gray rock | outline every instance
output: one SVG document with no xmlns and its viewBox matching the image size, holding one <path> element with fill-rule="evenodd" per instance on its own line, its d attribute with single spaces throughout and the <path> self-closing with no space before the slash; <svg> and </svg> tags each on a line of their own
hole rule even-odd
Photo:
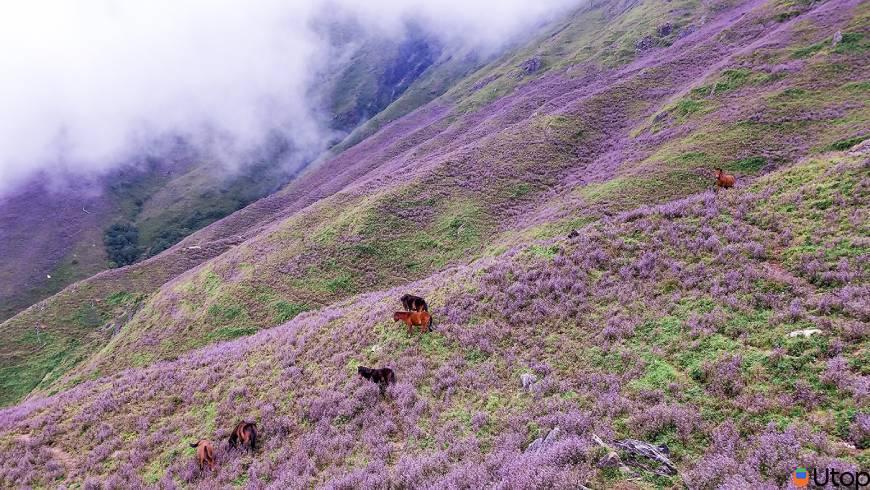
<svg viewBox="0 0 870 490">
<path fill-rule="evenodd" d="M 532 385 L 537 381 L 537 377 L 533 374 L 529 373 L 525 373 L 521 375 L 521 382 L 524 390 L 530 390 Z"/>
<path fill-rule="evenodd" d="M 536 439 L 529 445 L 525 451 L 527 453 L 533 452 L 550 447 L 553 444 L 562 436 L 563 431 L 559 427 L 555 427 L 547 433 L 545 437 Z"/>
<path fill-rule="evenodd" d="M 526 74 L 530 74 L 536 72 L 541 68 L 542 64 L 541 60 L 537 57 L 533 57 L 523 62 L 520 67 Z"/>
<path fill-rule="evenodd" d="M 654 39 L 649 35 L 635 41 L 635 51 L 640 52 L 645 51 L 654 47 L 655 43 Z"/>
<path fill-rule="evenodd" d="M 597 464 L 598 467 L 603 468 L 613 468 L 618 467 L 623 465 L 617 453 L 611 451 L 606 454 Z"/>
<path fill-rule="evenodd" d="M 834 35 L 832 39 L 832 46 L 836 46 L 841 42 L 843 37 L 842 32 L 838 30 Z"/>
<path fill-rule="evenodd" d="M 555 442 L 561 437 L 562 433 L 561 429 L 557 426 L 550 431 L 545 438 L 543 444 L 545 448 L 551 445 Z"/>
</svg>

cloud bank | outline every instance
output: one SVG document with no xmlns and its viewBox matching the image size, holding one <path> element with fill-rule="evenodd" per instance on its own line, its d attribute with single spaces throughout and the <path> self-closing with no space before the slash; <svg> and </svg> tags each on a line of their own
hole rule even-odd
<svg viewBox="0 0 870 490">
<path fill-rule="evenodd" d="M 151 149 L 160 139 L 179 137 L 231 165 L 244 153 L 262 144 L 267 135 L 278 132 L 298 151 L 309 154 L 321 151 L 329 136 L 309 93 L 330 46 L 314 24 L 337 17 L 356 20 L 368 32 L 399 37 L 410 20 L 444 43 L 466 43 L 482 50 L 494 50 L 523 32 L 574 5 L 578 0 L 437 0 L 326 0 L 292 1 L 150 0 L 146 1 L 108 0 L 6 2 L 0 11 L 0 177 L 0 192 L 10 189 L 41 170 L 51 174 L 91 174 L 105 171 Z"/>
</svg>

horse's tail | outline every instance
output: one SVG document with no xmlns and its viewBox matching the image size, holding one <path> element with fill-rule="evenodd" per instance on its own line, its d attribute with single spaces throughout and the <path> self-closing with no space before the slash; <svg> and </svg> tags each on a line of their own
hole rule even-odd
<svg viewBox="0 0 870 490">
<path fill-rule="evenodd" d="M 433 332 L 434 330 L 434 316 L 433 316 L 430 314 L 429 316 L 428 329 L 429 332 Z"/>
</svg>

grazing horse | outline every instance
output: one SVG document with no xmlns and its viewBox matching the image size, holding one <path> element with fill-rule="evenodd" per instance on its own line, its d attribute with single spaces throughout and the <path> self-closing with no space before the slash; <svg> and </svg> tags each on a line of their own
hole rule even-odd
<svg viewBox="0 0 870 490">
<path fill-rule="evenodd" d="M 401 302 L 406 311 L 424 311 L 428 312 L 428 306 L 426 302 L 423 298 L 409 294 L 404 294 L 400 299 Z"/>
<path fill-rule="evenodd" d="M 238 423 L 229 438 L 229 445 L 234 448 L 238 445 L 248 445 L 250 452 L 254 452 L 256 448 L 256 439 L 257 437 L 256 424 L 243 421 Z"/>
<path fill-rule="evenodd" d="M 204 465 L 207 465 L 211 471 L 215 471 L 215 462 L 213 445 L 211 441 L 204 439 L 200 439 L 195 443 L 191 443 L 190 447 L 195 448 L 200 471 L 203 470 Z"/>
<path fill-rule="evenodd" d="M 734 185 L 736 180 L 734 176 L 729 174 L 724 173 L 721 168 L 716 168 L 716 187 L 725 189 L 730 188 Z"/>
<path fill-rule="evenodd" d="M 388 368 L 383 368 L 375 369 L 362 366 L 358 366 L 358 374 L 365 379 L 378 384 L 382 395 L 384 394 L 386 389 L 389 384 L 393 384 L 397 381 L 395 375 L 392 369 Z"/>
<path fill-rule="evenodd" d="M 404 321 L 407 326 L 408 334 L 411 335 L 413 326 L 419 326 L 421 333 L 424 333 L 432 330 L 432 317 L 428 312 L 422 311 L 420 312 L 395 312 L 393 316 L 394 321 Z"/>
</svg>

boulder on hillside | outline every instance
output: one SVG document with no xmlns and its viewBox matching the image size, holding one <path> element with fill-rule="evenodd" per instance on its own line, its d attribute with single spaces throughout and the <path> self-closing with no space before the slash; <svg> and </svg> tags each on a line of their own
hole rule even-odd
<svg viewBox="0 0 870 490">
<path fill-rule="evenodd" d="M 523 389 L 529 391 L 534 383 L 537 381 L 537 377 L 533 374 L 529 373 L 523 373 L 520 377 Z"/>
<path fill-rule="evenodd" d="M 521 63 L 520 67 L 525 74 L 531 74 L 538 71 L 542 67 L 542 63 L 539 57 L 535 56 Z"/>
<path fill-rule="evenodd" d="M 545 437 L 540 437 L 536 439 L 529 445 L 525 451 L 527 453 L 534 452 L 548 447 L 555 443 L 563 435 L 563 431 L 557 426 L 550 430 Z"/>
<path fill-rule="evenodd" d="M 635 41 L 635 48 L 636 52 L 642 52 L 650 49 L 655 46 L 655 41 L 652 36 L 648 35 L 642 38 Z"/>
</svg>

